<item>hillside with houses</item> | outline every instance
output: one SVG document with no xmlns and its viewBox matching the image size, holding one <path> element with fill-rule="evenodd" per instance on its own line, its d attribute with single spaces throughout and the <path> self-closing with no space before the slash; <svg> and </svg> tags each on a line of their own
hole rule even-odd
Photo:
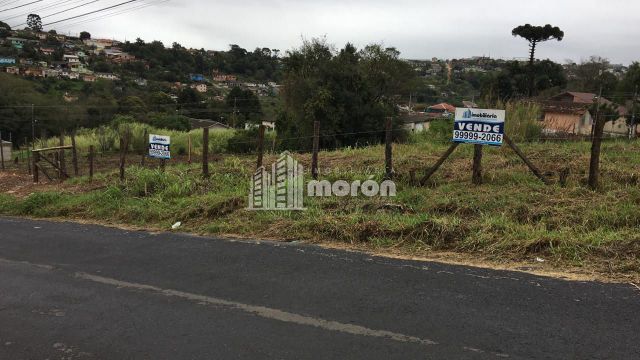
<svg viewBox="0 0 640 360">
<path fill-rule="evenodd" d="M 44 103 L 72 106 L 76 109 L 75 126 L 95 126 L 111 120 L 116 113 L 146 119 L 152 113 L 176 112 L 191 119 L 191 123 L 198 127 L 206 119 L 230 127 L 244 127 L 258 123 L 274 128 L 278 117 L 281 113 L 283 70 L 288 57 L 282 57 L 278 49 L 258 48 L 250 52 L 234 44 L 226 51 L 186 48 L 175 42 L 169 47 L 158 41 L 146 42 L 139 38 L 132 42 L 93 37 L 85 31 L 75 36 L 59 34 L 55 31 L 11 30 L 5 24 L 0 34 L 0 71 L 33 83 L 33 93 L 42 93 Z M 537 61 L 534 68 L 536 97 L 527 96 L 529 68 L 525 59 L 493 59 L 484 55 L 463 59 L 403 60 L 413 74 L 394 96 L 395 111 L 404 129 L 414 132 L 427 131 L 433 121 L 450 119 L 456 107 L 473 107 L 488 103 L 524 98 L 539 105 L 538 125 L 541 129 L 539 136 L 590 136 L 599 103 L 614 112 L 608 115 L 604 133 L 611 136 L 624 136 L 636 133 L 633 85 L 640 72 L 638 62 L 630 66 L 611 64 L 604 58 L 593 57 L 578 64 L 573 62 L 558 64 L 548 60 Z M 7 117 L 25 117 L 15 112 Z M 101 120 L 94 120 L 98 112 Z M 50 114 L 40 114 L 45 119 Z"/>
</svg>

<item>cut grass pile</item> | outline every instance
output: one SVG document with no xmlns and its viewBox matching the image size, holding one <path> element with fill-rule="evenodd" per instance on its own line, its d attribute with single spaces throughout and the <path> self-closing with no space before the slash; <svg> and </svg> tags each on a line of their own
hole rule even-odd
<svg viewBox="0 0 640 360">
<path fill-rule="evenodd" d="M 0 213 L 8 215 L 86 219 L 117 224 L 126 224 L 166 230 L 177 220 L 183 223 L 181 230 L 216 235 L 235 235 L 292 240 L 345 243 L 404 252 L 415 255 L 427 255 L 433 251 L 450 251 L 473 254 L 497 261 L 525 260 L 540 257 L 554 263 L 576 266 L 592 265 L 598 268 L 619 273 L 640 273 L 640 142 L 620 141 L 604 142 L 602 165 L 602 190 L 592 191 L 585 186 L 589 156 L 589 142 L 521 144 L 522 150 L 555 182 L 562 170 L 570 173 L 566 186 L 542 184 L 508 148 L 486 148 L 483 161 L 485 184 L 477 187 L 470 184 L 473 146 L 460 146 L 426 187 L 412 187 L 409 174 L 414 169 L 418 179 L 427 167 L 433 164 L 449 144 L 424 142 L 394 146 L 397 192 L 396 198 L 337 197 L 304 199 L 307 211 L 290 212 L 246 211 L 249 180 L 255 166 L 255 158 L 248 156 L 223 156 L 211 165 L 211 179 L 201 179 L 199 164 L 168 166 L 166 172 L 138 167 L 127 168 L 125 183 L 119 183 L 116 172 L 98 174 L 90 191 L 77 191 L 89 180 L 85 177 L 70 180 L 56 192 L 37 192 L 23 198 L 0 194 Z M 320 153 L 321 178 L 350 180 L 381 179 L 384 171 L 383 146 Z M 309 170 L 310 154 L 293 154 Z M 277 156 L 271 155 L 265 157 L 265 164 L 271 164 Z"/>
</svg>

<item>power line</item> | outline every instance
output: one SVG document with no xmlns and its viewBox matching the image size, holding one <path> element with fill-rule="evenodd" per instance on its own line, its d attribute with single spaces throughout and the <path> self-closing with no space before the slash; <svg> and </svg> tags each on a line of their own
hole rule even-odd
<svg viewBox="0 0 640 360">
<path fill-rule="evenodd" d="M 82 14 L 59 20 L 49 23 L 43 25 L 43 26 L 47 26 L 74 19 L 81 17 L 104 11 L 118 7 L 131 3 L 135 2 L 140 0 L 131 0 L 107 7 L 97 10 Z M 43 0 L 38 0 L 41 1 Z"/>
<path fill-rule="evenodd" d="M 15 7 L 2 10 L 0 10 L 0 12 L 3 12 L 12 10 L 24 7 L 25 6 L 31 5 L 37 3 L 44 1 L 42 0 L 37 0 L 26 4 L 17 6 Z"/>
<path fill-rule="evenodd" d="M 89 5 L 96 2 L 101 0 L 94 0 L 87 3 L 82 4 L 66 9 L 59 11 L 55 13 L 46 15 L 41 17 L 41 19 L 47 18 L 53 16 L 63 13 L 82 7 Z M 57 7 L 62 4 L 67 2 L 71 0 L 69 0 L 62 3 L 56 5 L 55 7 Z M 15 26 L 17 27 L 27 24 L 25 23 L 21 24 Z"/>
<path fill-rule="evenodd" d="M 149 3 L 136 6 L 126 9 L 106 14 L 92 18 L 86 19 L 76 22 L 68 24 L 63 25 L 58 29 L 64 29 L 90 22 L 94 22 L 111 17 L 116 16 L 121 14 L 138 10 L 154 5 L 171 1 L 169 0 L 157 0 Z"/>
<path fill-rule="evenodd" d="M 0 21 L 6 21 L 22 17 L 23 16 L 38 12 L 42 10 L 59 7 L 63 5 L 72 1 L 76 1 L 77 2 L 79 0 L 65 0 L 61 2 L 56 4 L 50 5 L 45 6 L 40 8 L 34 9 L 28 12 L 23 13 L 6 18 Z M 18 25 L 13 26 L 16 27 L 24 25 L 25 24 L 22 24 Z"/>
<path fill-rule="evenodd" d="M 1 2 L 0 0 L 0 5 L 3 6 L 7 6 L 18 2 L 22 0 L 2 0 Z"/>
</svg>

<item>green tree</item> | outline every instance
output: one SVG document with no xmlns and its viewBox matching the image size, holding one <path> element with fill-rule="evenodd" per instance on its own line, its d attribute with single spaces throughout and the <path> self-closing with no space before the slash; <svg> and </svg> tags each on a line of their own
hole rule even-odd
<svg viewBox="0 0 640 360">
<path fill-rule="evenodd" d="M 323 40 L 315 39 L 311 41 L 305 41 L 301 47 L 288 53 L 288 57 L 284 59 L 284 72 L 283 111 L 278 118 L 276 126 L 284 148 L 309 150 L 309 138 L 312 134 L 315 120 L 320 122 L 323 136 L 321 142 L 322 147 L 342 146 L 381 142 L 384 119 L 395 114 L 394 97 L 408 91 L 414 83 L 415 75 L 407 62 L 400 60 L 398 51 L 392 48 L 384 48 L 378 45 L 370 45 L 359 51 L 349 43 L 337 53 Z"/>
<path fill-rule="evenodd" d="M 576 91 L 598 93 L 601 87 L 604 94 L 609 94 L 615 91 L 618 86 L 618 80 L 615 75 L 608 71 L 611 67 L 610 62 L 605 58 L 597 56 L 591 56 L 589 60 L 583 61 L 579 64 L 575 65 L 570 65 L 569 68 L 573 75 L 572 79 L 569 84 L 569 88 Z"/>
<path fill-rule="evenodd" d="M 11 35 L 11 27 L 7 24 L 1 21 L 0 22 L 0 38 L 5 38 Z"/>
<path fill-rule="evenodd" d="M 539 43 L 554 39 L 560 42 L 564 37 L 564 32 L 559 27 L 555 27 L 548 24 L 544 26 L 534 26 L 529 24 L 525 24 L 517 27 L 512 30 L 512 35 L 521 37 L 525 39 L 529 42 L 530 51 L 529 52 L 529 64 L 532 69 L 535 59 L 535 55 L 536 47 Z M 533 68 L 532 70 L 532 74 L 530 78 L 530 95 L 534 95 L 534 83 Z"/>
<path fill-rule="evenodd" d="M 236 127 L 243 127 L 245 123 L 256 123 L 259 121 L 262 110 L 261 104 L 259 98 L 250 90 L 244 90 L 237 87 L 234 87 L 225 98 L 227 108 L 231 110 L 231 126 Z"/>
<path fill-rule="evenodd" d="M 128 96 L 119 101 L 119 113 L 122 114 L 133 115 L 139 118 L 143 118 L 147 115 L 148 110 L 147 106 L 142 99 L 137 96 Z"/>
<path fill-rule="evenodd" d="M 86 31 L 82 31 L 79 36 L 80 40 L 86 40 L 91 39 L 91 35 L 90 33 Z"/>
<path fill-rule="evenodd" d="M 42 23 L 41 18 L 39 15 L 35 14 L 30 14 L 27 16 L 27 20 L 26 22 L 28 27 L 33 31 L 37 32 L 41 32 L 42 30 Z"/>
</svg>

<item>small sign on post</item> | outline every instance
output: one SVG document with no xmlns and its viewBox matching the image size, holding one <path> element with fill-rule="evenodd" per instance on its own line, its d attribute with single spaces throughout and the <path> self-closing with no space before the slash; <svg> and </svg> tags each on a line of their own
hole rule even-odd
<svg viewBox="0 0 640 360">
<path fill-rule="evenodd" d="M 456 108 L 453 136 L 453 141 L 460 143 L 469 143 L 481 145 L 502 146 L 504 134 L 505 110 L 465 108 Z"/>
<path fill-rule="evenodd" d="M 166 136 L 150 134 L 149 137 L 149 142 L 148 151 L 149 157 L 161 159 L 170 159 L 170 137 Z"/>
</svg>

